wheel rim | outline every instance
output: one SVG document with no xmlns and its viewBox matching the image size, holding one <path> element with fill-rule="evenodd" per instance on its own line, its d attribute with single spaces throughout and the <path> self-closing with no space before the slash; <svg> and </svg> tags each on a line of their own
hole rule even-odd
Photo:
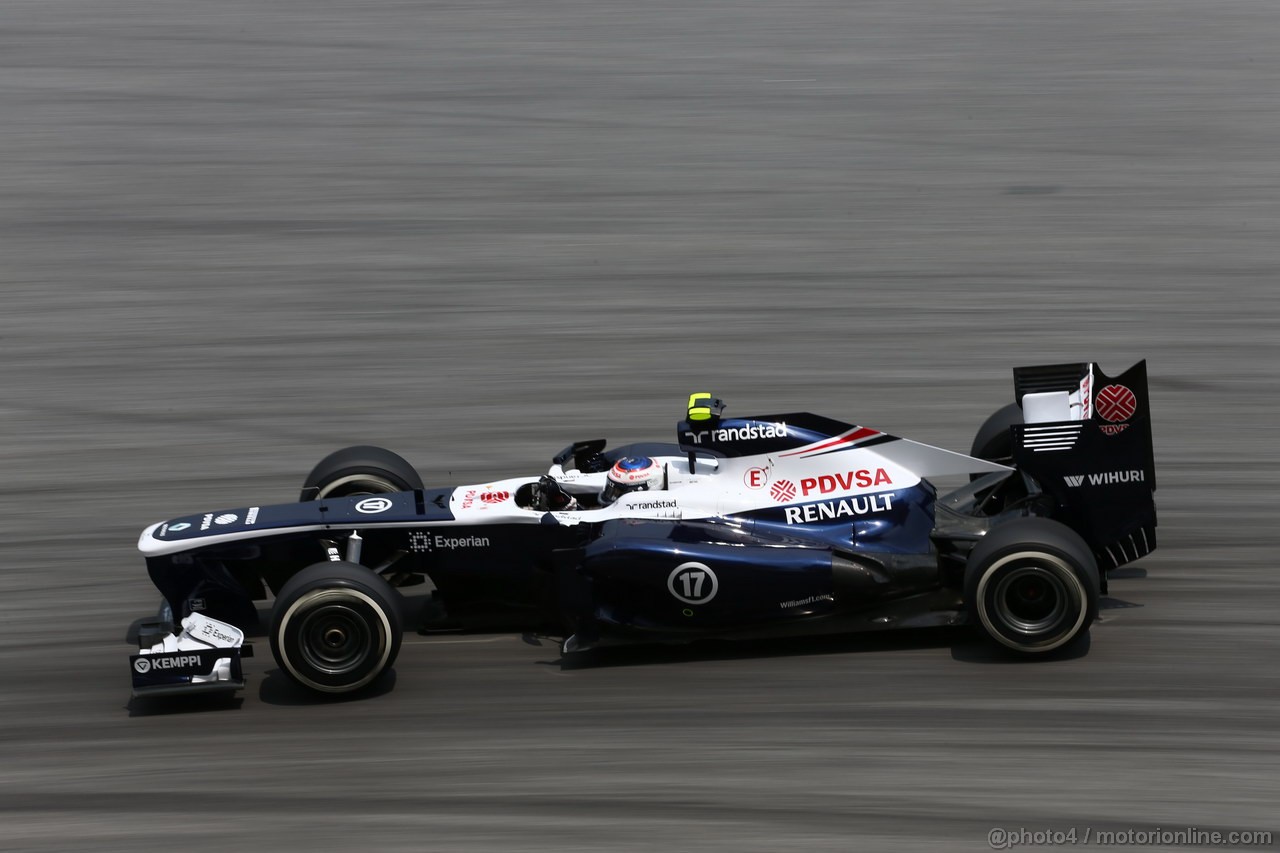
<svg viewBox="0 0 1280 853">
<path fill-rule="evenodd" d="M 1068 590 L 1057 574 L 1041 566 L 1032 565 L 1017 568 L 1005 574 L 998 583 L 994 591 L 994 605 L 1002 621 L 1019 633 L 1028 636 L 1040 634 L 1060 622 L 1067 608 Z"/>
<path fill-rule="evenodd" d="M 330 497 L 342 497 L 376 495 L 396 492 L 405 490 L 398 485 L 386 478 L 371 474 L 356 474 L 340 478 L 324 486 L 317 494 L 316 499 L 322 499 Z"/>
<path fill-rule="evenodd" d="M 1000 643 L 1019 651 L 1041 653 L 1058 648 L 1078 634 L 1083 627 L 1090 608 L 1088 596 L 1083 584 L 1070 565 L 1055 555 L 1036 551 L 1024 551 L 1006 555 L 992 563 L 984 572 L 975 593 L 979 618 L 989 634 Z"/>
<path fill-rule="evenodd" d="M 393 643 L 391 623 L 380 605 L 362 591 L 348 588 L 324 588 L 311 591 L 292 603 L 283 615 L 275 634 L 280 654 L 280 662 L 296 680 L 315 690 L 332 693 L 350 692 L 368 684 L 382 672 L 390 657 Z"/>
<path fill-rule="evenodd" d="M 373 650 L 371 633 L 361 617 L 353 608 L 344 603 L 334 603 L 314 608 L 301 616 L 298 628 L 300 652 L 307 665 L 329 675 L 340 675 L 356 669 L 367 660 Z"/>
</svg>

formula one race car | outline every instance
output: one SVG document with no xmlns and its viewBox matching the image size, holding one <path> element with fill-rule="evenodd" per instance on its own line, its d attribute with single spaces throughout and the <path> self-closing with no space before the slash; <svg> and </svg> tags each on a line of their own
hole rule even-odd
<svg viewBox="0 0 1280 853">
<path fill-rule="evenodd" d="M 726 419 L 721 402 L 704 393 L 692 395 L 674 444 L 635 444 L 607 451 L 605 440 L 576 442 L 555 456 L 548 473 L 462 487 L 426 488 L 407 461 L 380 447 L 351 447 L 328 456 L 307 476 L 299 503 L 240 507 L 175 518 L 146 528 L 138 542 L 152 579 L 165 598 L 160 616 L 143 626 L 140 652 L 132 658 L 135 695 L 242 687 L 243 635 L 259 629 L 257 603 L 274 598 L 267 633 L 274 658 L 287 677 L 316 692 L 344 693 L 363 689 L 395 661 L 404 628 L 529 630 L 563 638 L 565 655 L 608 643 L 782 636 L 975 622 L 997 642 L 1034 655 L 1059 648 L 1089 628 L 1109 571 L 1155 549 L 1154 469 L 1144 361 L 1113 380 L 1089 362 L 1015 369 L 1015 401 L 982 424 L 968 456 L 804 412 Z M 941 497 L 929 479 L 957 475 L 969 483 Z M 421 583 L 418 607 L 401 593 Z"/>
</svg>

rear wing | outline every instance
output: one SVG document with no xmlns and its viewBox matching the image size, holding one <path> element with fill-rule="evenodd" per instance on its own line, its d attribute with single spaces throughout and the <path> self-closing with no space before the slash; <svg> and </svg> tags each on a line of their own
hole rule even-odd
<svg viewBox="0 0 1280 853">
<path fill-rule="evenodd" d="M 1153 495 L 1156 485 L 1146 364 L 1143 360 L 1116 377 L 1106 375 L 1093 363 L 1065 364 L 1017 368 L 1014 372 L 1015 396 L 1023 411 L 1024 423 L 1013 427 L 1013 462 L 1018 469 L 1033 477 L 1056 504 L 1053 517 L 1074 529 L 1092 547 L 1100 569 L 1105 571 L 1137 559 L 1155 549 L 1156 512 Z"/>
</svg>

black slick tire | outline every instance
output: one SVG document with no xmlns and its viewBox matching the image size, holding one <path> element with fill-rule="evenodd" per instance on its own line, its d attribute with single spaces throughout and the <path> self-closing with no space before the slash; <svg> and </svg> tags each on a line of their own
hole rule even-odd
<svg viewBox="0 0 1280 853">
<path fill-rule="evenodd" d="M 1012 426 L 1023 423 L 1022 409 L 1016 404 L 1010 404 L 994 412 L 978 429 L 972 444 L 970 456 L 1007 465 L 1012 465 Z"/>
<path fill-rule="evenodd" d="M 312 470 L 305 480 L 300 497 L 302 501 L 318 500 L 326 498 L 381 494 L 422 489 L 423 483 L 417 472 L 406 460 L 389 450 L 372 446 L 353 446 L 335 452 L 322 459 Z"/>
<path fill-rule="evenodd" d="M 980 540 L 968 557 L 965 578 L 965 599 L 971 618 L 994 640 L 1023 654 L 1041 654 L 1060 648 L 1088 630 L 1098 613 L 1099 575 L 1095 559 L 1084 541 L 1073 530 L 1058 522 L 1043 518 L 1024 516 L 996 527 Z"/>
<path fill-rule="evenodd" d="M 403 634 L 399 594 L 382 578 L 363 566 L 344 562 L 322 562 L 302 570 L 283 585 L 273 608 L 270 629 L 270 643 L 274 659 L 287 677 L 304 687 L 323 694 L 351 693 L 365 688 L 396 661 Z"/>
</svg>

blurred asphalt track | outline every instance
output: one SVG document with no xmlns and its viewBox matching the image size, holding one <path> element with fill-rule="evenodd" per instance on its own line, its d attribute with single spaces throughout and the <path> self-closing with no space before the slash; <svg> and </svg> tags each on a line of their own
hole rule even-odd
<svg viewBox="0 0 1280 853">
<path fill-rule="evenodd" d="M 1271 0 L 767 2 L 167 2 L 7 0 L 0 6 L 0 367 L 4 488 L 0 495 L 0 849 L 48 851 L 986 850 L 988 829 L 1280 829 L 1280 582 L 1276 567 L 1280 327 L 1280 5 Z M 1160 481 L 1161 549 L 1120 576 L 1083 657 L 1017 664 L 966 633 L 922 633 L 756 646 L 624 651 L 592 666 L 561 670 L 555 645 L 530 646 L 510 635 L 407 639 L 391 692 L 361 701 L 314 704 L 285 685 L 262 642 L 241 704 L 131 715 L 124 628 L 157 603 L 133 544 L 144 524 L 181 513 L 293 498 L 304 472 L 330 449 L 367 441 L 399 450 L 440 486 L 538 471 L 572 438 L 667 439 L 690 390 L 714 390 L 738 414 L 809 409 L 963 451 L 984 415 L 1010 400 L 1013 365 L 1091 359 L 1113 372 L 1149 358 Z"/>
</svg>

